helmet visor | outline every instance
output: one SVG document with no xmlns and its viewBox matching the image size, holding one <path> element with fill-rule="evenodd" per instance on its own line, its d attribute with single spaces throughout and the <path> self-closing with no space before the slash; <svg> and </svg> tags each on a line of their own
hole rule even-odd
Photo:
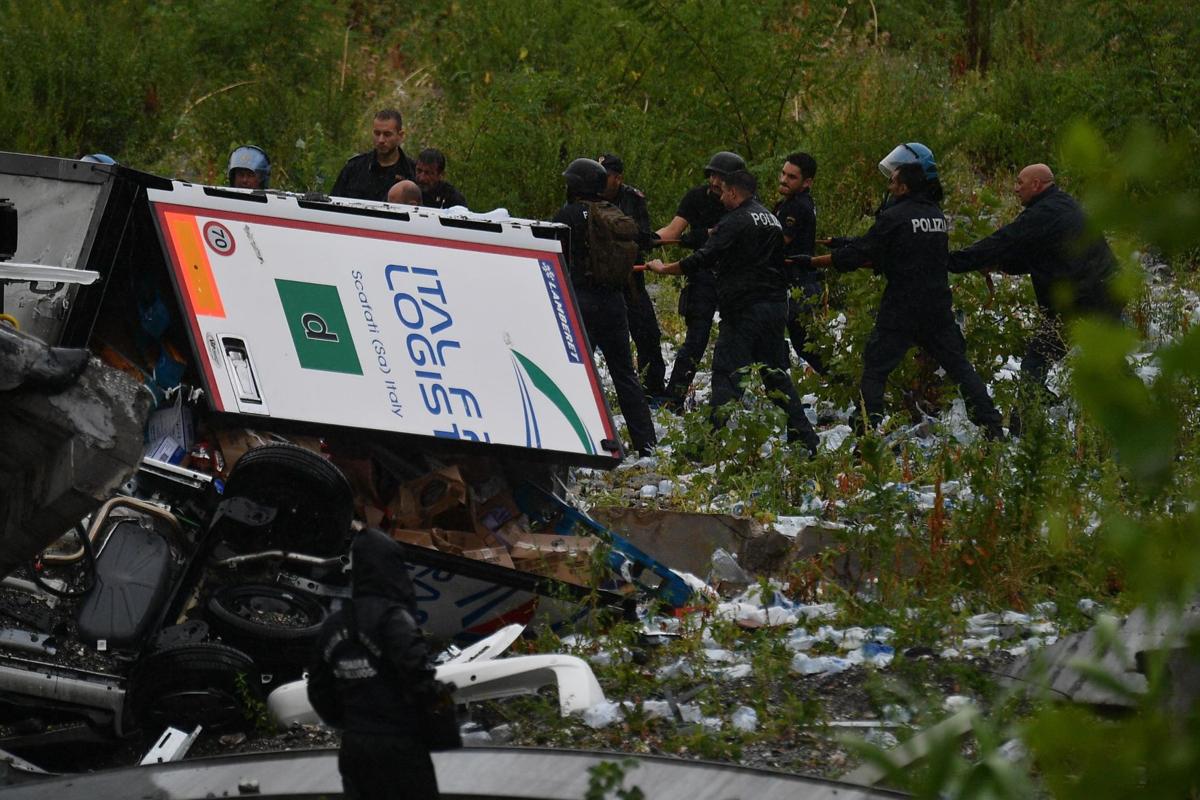
<svg viewBox="0 0 1200 800">
<path fill-rule="evenodd" d="M 908 144 L 901 144 L 896 147 L 882 160 L 878 164 L 880 170 L 886 178 L 890 179 L 894 171 L 906 163 L 914 163 L 920 160 L 918 156 Z"/>
</svg>

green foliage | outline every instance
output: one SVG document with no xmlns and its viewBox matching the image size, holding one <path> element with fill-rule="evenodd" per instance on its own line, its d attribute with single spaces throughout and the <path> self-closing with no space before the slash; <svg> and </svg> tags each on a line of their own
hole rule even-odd
<svg viewBox="0 0 1200 800">
<path fill-rule="evenodd" d="M 255 732 L 261 736 L 270 737 L 278 733 L 278 727 L 265 702 L 251 691 L 246 673 L 238 673 L 235 677 L 234 687 L 237 698 L 242 707 L 242 713 L 247 722 L 251 724 Z"/>
<path fill-rule="evenodd" d="M 1007 449 L 949 443 L 929 453 L 874 435 L 810 462 L 794 449 L 766 446 L 783 421 L 756 376 L 725 429 L 713 434 L 704 409 L 690 412 L 668 440 L 676 456 L 661 469 L 680 486 L 672 501 L 691 507 L 739 500 L 756 517 L 797 512 L 816 497 L 847 528 L 835 556 L 858 564 L 845 591 L 855 614 L 897 627 L 899 640 L 928 644 L 955 622 L 944 610 L 952 596 L 990 608 L 1101 595 L 1114 605 L 1176 606 L 1200 587 L 1200 526 L 1195 501 L 1200 483 L 1200 337 L 1181 298 L 1155 299 L 1132 254 L 1163 254 L 1180 285 L 1195 289 L 1200 247 L 1199 74 L 1200 16 L 1178 0 L 1017 0 L 1009 3 L 888 0 L 847 4 L 557 0 L 431 1 L 404 11 L 378 1 L 286 0 L 257 4 L 222 0 L 104 0 L 92 4 L 0 0 L 0 148 L 64 156 L 103 151 L 132 167 L 221 184 L 228 152 L 237 144 L 256 143 L 272 154 L 274 187 L 327 190 L 346 157 L 365 148 L 367 124 L 378 107 L 397 105 L 405 114 L 408 152 L 435 145 L 449 156 L 449 175 L 479 210 L 503 205 L 519 216 L 548 218 L 562 200 L 561 168 L 572 158 L 612 150 L 625 157 L 629 181 L 647 191 L 652 221 L 664 224 L 713 151 L 730 148 L 745 155 L 768 201 L 781 158 L 799 148 L 817 156 L 818 235 L 861 233 L 884 191 L 876 162 L 899 141 L 925 141 L 937 154 L 956 247 L 986 235 L 1020 211 L 1008 187 L 1022 165 L 1045 160 L 1115 243 L 1137 331 L 1154 341 L 1157 376 L 1143 380 L 1127 362 L 1139 343 L 1136 332 L 1086 322 L 1075 328 L 1070 400 L 1064 409 L 1027 408 L 1023 439 Z M 1030 746 L 1046 790 L 1063 797 L 1184 796 L 1196 793 L 1197 713 L 1169 718 L 1158 706 L 1161 677 L 1128 719 L 1102 720 L 1078 710 L 1037 712 L 1028 726 Z M 819 397 L 840 407 L 856 402 L 860 358 L 882 282 L 863 271 L 832 276 L 813 330 L 832 371 Z M 1031 325 L 1028 280 L 998 280 L 993 297 L 978 274 L 953 281 L 973 362 L 987 378 L 998 360 L 1018 353 Z M 970 765 L 949 739 L 918 777 L 921 795 L 1019 796 L 1025 785 L 994 757 L 1006 719 L 977 735 L 981 760 Z M 778 702 L 762 735 L 782 735 L 820 715 L 811 696 L 785 690 L 788 651 L 767 632 L 752 640 L 757 702 Z M 695 655 L 696 642 L 682 640 L 646 656 L 633 626 L 618 626 L 609 638 L 613 660 L 600 676 L 617 695 L 648 698 L 661 688 L 652 662 Z M 697 730 L 663 744 L 706 755 L 736 757 L 743 739 Z M 893 375 L 887 401 L 900 428 L 905 398 L 930 378 L 912 357 Z M 544 697 L 525 704 L 546 743 L 566 742 L 571 726 Z M 594 796 L 634 797 L 619 766 L 592 777 Z M 664 330 L 679 335 L 674 280 L 655 285 Z M 1001 408 L 1017 400 L 1015 382 L 993 381 Z M 658 721 L 630 717 L 630 730 L 657 736 Z M 939 496 L 932 509 L 914 507 L 916 489 Z M 971 490 L 950 500 L 941 490 L 952 480 Z M 717 625 L 713 633 L 732 644 L 745 634 Z M 244 700 L 255 726 L 266 719 L 263 709 Z M 924 606 L 912 620 L 889 609 Z M 699 473 L 693 458 L 716 469 Z"/>
<path fill-rule="evenodd" d="M 0 13 L 6 23 L 0 35 L 0 61 L 7 65 L 0 79 L 0 140 L 6 148 L 71 157 L 100 150 L 133 167 L 221 184 L 229 152 L 240 144 L 252 143 L 264 147 L 273 158 L 274 185 L 297 189 L 328 187 L 362 130 L 359 76 L 371 65 L 361 63 L 343 78 L 343 12 L 330 0 L 246 4 L 234 0 L 143 3 L 118 0 L 85 4 L 4 0 Z"/>
<path fill-rule="evenodd" d="M 637 785 L 627 789 L 623 785 L 628 772 L 638 767 L 636 759 L 627 758 L 617 762 L 605 761 L 588 768 L 588 788 L 583 800 L 607 800 L 611 797 L 617 800 L 644 800 L 645 795 Z"/>
</svg>

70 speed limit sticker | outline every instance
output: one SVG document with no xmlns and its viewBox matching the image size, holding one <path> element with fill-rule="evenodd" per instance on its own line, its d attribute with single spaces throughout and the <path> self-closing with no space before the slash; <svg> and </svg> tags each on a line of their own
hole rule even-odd
<svg viewBox="0 0 1200 800">
<path fill-rule="evenodd" d="M 222 223 L 210 220 L 203 228 L 204 239 L 210 249 L 219 255 L 228 256 L 235 252 L 236 244 L 229 229 Z"/>
</svg>

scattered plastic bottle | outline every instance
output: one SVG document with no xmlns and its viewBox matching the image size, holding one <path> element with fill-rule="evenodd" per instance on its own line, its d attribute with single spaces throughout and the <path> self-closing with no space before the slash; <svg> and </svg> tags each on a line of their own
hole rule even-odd
<svg viewBox="0 0 1200 800">
<path fill-rule="evenodd" d="M 741 706 L 733 712 L 731 719 L 731 723 L 735 730 L 747 733 L 752 733 L 758 728 L 758 719 L 757 712 L 752 707 L 746 706 Z"/>
</svg>

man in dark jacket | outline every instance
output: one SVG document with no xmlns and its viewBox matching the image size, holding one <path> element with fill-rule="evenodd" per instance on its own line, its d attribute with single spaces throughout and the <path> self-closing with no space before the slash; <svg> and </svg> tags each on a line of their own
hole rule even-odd
<svg viewBox="0 0 1200 800">
<path fill-rule="evenodd" d="M 773 210 L 782 225 L 785 247 L 784 253 L 790 277 L 788 335 L 797 356 L 803 359 L 817 373 L 824 374 L 823 361 L 808 344 L 807 324 L 823 292 L 820 272 L 811 267 L 810 260 L 815 248 L 816 234 L 816 207 L 810 191 L 816 172 L 816 161 L 809 153 L 798 152 L 789 155 L 782 166 L 779 178 L 780 200 Z"/>
<path fill-rule="evenodd" d="M 341 171 L 330 193 L 334 196 L 359 199 L 386 201 L 389 189 L 400 179 L 416 180 L 414 165 L 401 148 L 404 135 L 401 113 L 394 109 L 383 109 L 375 115 L 373 126 L 374 149 L 350 158 Z"/>
<path fill-rule="evenodd" d="M 307 696 L 324 722 L 343 731 L 339 762 L 346 798 L 439 798 L 436 776 L 422 730 L 422 711 L 435 699 L 436 687 L 427 644 L 417 624 L 414 589 L 400 547 L 384 533 L 370 529 L 356 534 L 351 549 L 354 599 L 325 621 L 309 673 Z"/>
<path fill-rule="evenodd" d="M 813 257 L 811 265 L 820 269 L 831 265 L 843 272 L 870 265 L 887 280 L 873 329 L 866 344 L 860 390 L 869 425 L 876 426 L 882 421 L 886 380 L 914 343 L 932 356 L 961 389 L 971 418 L 991 438 L 1003 437 L 999 415 L 984 384 L 966 357 L 966 343 L 953 315 L 947 270 L 948 258 L 947 222 L 939 206 L 929 194 L 929 181 L 921 164 L 911 161 L 894 170 L 888 187 L 892 200 L 878 213 L 874 224 L 864 236 L 852 239 L 831 254 Z"/>
<path fill-rule="evenodd" d="M 637 369 L 647 396 L 661 396 L 665 390 L 665 364 L 661 350 L 661 332 L 653 303 L 646 289 L 644 272 L 637 271 L 624 292 L 630 331 L 637 355 Z M 639 190 L 624 182 L 624 167 L 622 158 L 613 154 L 603 154 L 598 159 L 608 174 L 606 189 L 603 196 L 636 222 L 639 230 L 638 263 L 644 263 L 647 250 L 657 244 L 657 238 L 651 228 L 645 195 Z"/>
<path fill-rule="evenodd" d="M 716 276 L 711 266 L 690 272 L 680 296 L 679 312 L 684 318 L 686 326 L 685 342 L 679 348 L 663 400 L 668 407 L 681 408 L 686 395 L 707 347 L 717 306 Z M 682 197 L 671 223 L 656 231 L 661 240 L 668 243 L 677 241 L 685 247 L 696 249 L 702 247 L 708 239 L 710 231 L 727 212 L 721 198 L 723 178 L 734 171 L 746 169 L 741 155 L 728 151 L 722 151 L 713 155 L 704 169 L 706 183 L 691 189 Z"/>
<path fill-rule="evenodd" d="M 658 273 L 692 275 L 705 270 L 715 270 L 717 300 L 722 319 L 713 357 L 711 416 L 714 426 L 723 426 L 722 406 L 741 397 L 745 369 L 756 362 L 764 365 L 763 380 L 775 403 L 786 411 L 788 441 L 801 441 L 814 454 L 820 441 L 804 413 L 801 401 L 788 375 L 788 359 L 784 334 L 787 316 L 786 292 L 788 283 L 783 257 L 783 235 L 778 219 L 755 199 L 757 182 L 751 173 L 738 169 L 724 176 L 721 200 L 727 211 L 702 247 L 681 261 L 665 265 L 660 259 L 648 262 L 647 267 Z"/>
<path fill-rule="evenodd" d="M 1008 274 L 1030 274 L 1041 315 L 1037 331 L 1029 342 L 1022 363 L 1022 376 L 1031 383 L 1043 386 L 1051 364 L 1064 356 L 1067 349 L 1062 336 L 1063 320 L 1082 315 L 1099 315 L 1115 320 L 1120 318 L 1121 305 L 1112 295 L 1111 282 L 1117 271 L 1117 262 L 1103 235 L 1089 233 L 1086 216 L 1076 200 L 1056 186 L 1053 173 L 1046 164 L 1034 164 L 1021 169 L 1014 189 L 1025 209 L 1012 222 L 971 246 L 951 254 L 950 272 L 961 272 L 994 267 Z"/>
<path fill-rule="evenodd" d="M 445 180 L 446 158 L 442 152 L 434 148 L 427 148 L 418 154 L 415 167 L 416 181 L 422 189 L 422 200 L 421 205 L 434 208 L 444 209 L 456 206 L 467 207 L 467 200 L 456 187 Z"/>
<path fill-rule="evenodd" d="M 592 275 L 588 233 L 589 206 L 600 201 L 607 182 L 607 173 L 604 167 L 592 159 L 578 158 L 571 162 L 563 173 L 567 186 L 567 202 L 556 214 L 553 221 L 569 227 L 568 268 L 582 320 L 591 345 L 603 353 L 634 447 L 641 455 L 649 455 L 657 441 L 646 397 L 633 365 L 628 320 L 621 290 L 601 283 Z"/>
</svg>

